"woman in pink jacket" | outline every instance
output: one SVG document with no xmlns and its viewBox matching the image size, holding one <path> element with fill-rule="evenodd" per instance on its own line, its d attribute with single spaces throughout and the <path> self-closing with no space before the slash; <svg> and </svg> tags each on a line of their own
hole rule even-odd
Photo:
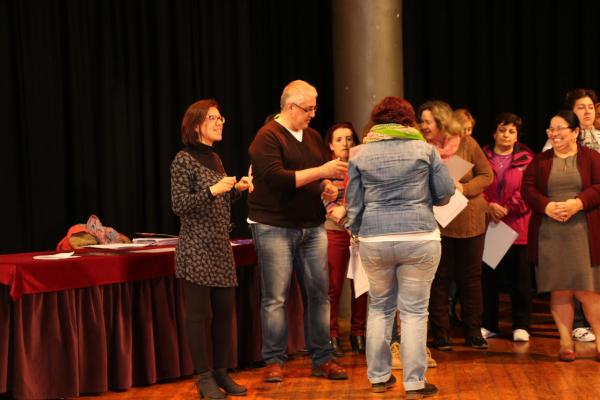
<svg viewBox="0 0 600 400">
<path fill-rule="evenodd" d="M 496 118 L 496 128 L 493 135 L 494 144 L 486 146 L 483 150 L 494 172 L 494 179 L 491 185 L 486 188 L 484 195 L 489 204 L 487 214 L 491 223 L 504 222 L 518 233 L 518 237 L 495 270 L 484 264 L 482 268 L 483 310 L 482 325 L 482 337 L 487 338 L 495 336 L 499 331 L 498 323 L 499 295 L 500 283 L 505 280 L 508 284 L 511 300 L 513 341 L 528 341 L 532 302 L 532 290 L 531 267 L 526 254 L 528 225 L 531 214 L 530 209 L 521 196 L 521 184 L 524 171 L 531 162 L 534 155 L 532 151 L 518 141 L 521 131 L 522 121 L 520 117 L 511 113 L 501 113 Z"/>
</svg>

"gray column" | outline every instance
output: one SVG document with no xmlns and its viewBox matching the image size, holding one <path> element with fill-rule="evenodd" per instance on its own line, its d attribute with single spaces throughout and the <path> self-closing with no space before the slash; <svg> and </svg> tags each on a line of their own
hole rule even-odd
<svg viewBox="0 0 600 400">
<path fill-rule="evenodd" d="M 333 0 L 332 5 L 334 84 L 334 105 L 336 121 L 351 121 L 361 136 L 364 127 L 368 120 L 372 107 L 384 97 L 390 95 L 403 97 L 402 10 L 402 0 Z"/>
</svg>

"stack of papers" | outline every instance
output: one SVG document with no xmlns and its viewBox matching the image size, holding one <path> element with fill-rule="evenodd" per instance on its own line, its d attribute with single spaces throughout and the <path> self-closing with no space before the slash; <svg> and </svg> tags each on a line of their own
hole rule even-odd
<svg viewBox="0 0 600 400">
<path fill-rule="evenodd" d="M 155 238 L 146 237 L 142 238 L 134 238 L 133 241 L 134 244 L 139 244 L 157 246 L 168 245 L 172 245 L 172 246 L 176 245 L 178 241 L 178 237 L 160 238 Z"/>
</svg>

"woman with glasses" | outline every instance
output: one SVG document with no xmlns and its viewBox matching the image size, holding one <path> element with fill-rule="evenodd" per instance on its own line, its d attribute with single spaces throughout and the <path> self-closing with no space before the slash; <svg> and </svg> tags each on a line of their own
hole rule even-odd
<svg viewBox="0 0 600 400">
<path fill-rule="evenodd" d="M 193 103 L 186 111 L 181 126 L 181 136 L 184 147 L 176 156 L 171 166 L 171 199 L 173 212 L 180 217 L 180 232 L 175 254 L 175 274 L 183 283 L 189 345 L 195 369 L 199 377 L 197 383 L 199 396 L 211 399 L 223 399 L 229 395 L 246 395 L 246 388 L 233 381 L 228 375 L 227 367 L 236 367 L 232 351 L 236 347 L 237 339 L 234 332 L 235 324 L 235 288 L 237 281 L 234 259 L 229 239 L 230 213 L 230 202 L 240 196 L 240 191 L 253 190 L 252 179 L 243 176 L 238 183 L 235 177 L 227 176 L 220 158 L 212 147 L 214 143 L 221 140 L 225 118 L 220 115 L 218 103 L 210 98 Z"/>
<path fill-rule="evenodd" d="M 551 292 L 551 311 L 560 335 L 559 361 L 573 361 L 576 357 L 572 336 L 573 312 L 573 298 L 577 298 L 582 304 L 585 315 L 594 330 L 600 333 L 600 154 L 577 143 L 577 138 L 580 132 L 578 117 L 570 110 L 562 110 L 552 117 L 547 132 L 552 148 L 536 156 L 524 174 L 522 192 L 523 197 L 532 209 L 532 215 L 529 226 L 528 251 L 531 260 L 536 263 L 536 275 L 538 292 Z M 600 341 L 596 341 L 596 360 L 600 362 Z"/>
<path fill-rule="evenodd" d="M 340 299 L 347 270 L 350 255 L 349 251 L 350 237 L 343 225 L 346 219 L 345 196 L 345 185 L 347 181 L 341 178 L 334 178 L 330 180 L 338 189 L 338 196 L 332 200 L 326 199 L 322 196 L 323 202 L 327 212 L 325 227 L 327 231 L 328 245 L 329 286 L 330 316 L 330 336 L 332 345 L 334 349 L 334 356 L 341 357 L 345 354 L 340 344 L 338 322 Z M 347 122 L 333 124 L 328 130 L 325 136 L 326 152 L 330 153 L 330 159 L 338 159 L 347 163 L 349 156 L 350 148 L 358 144 L 358 137 L 352 124 Z M 365 341 L 367 297 L 366 293 L 356 298 L 354 292 L 354 285 L 351 285 L 351 317 L 350 340 L 352 350 L 357 353 L 365 353 Z"/>
<path fill-rule="evenodd" d="M 491 185 L 486 188 L 484 195 L 488 203 L 487 215 L 489 220 L 496 223 L 502 221 L 518 233 L 518 237 L 495 269 L 486 265 L 482 266 L 483 317 L 482 337 L 487 338 L 495 336 L 499 331 L 499 293 L 501 282 L 508 282 L 511 302 L 513 341 L 522 342 L 529 341 L 529 330 L 532 302 L 532 289 L 531 268 L 526 256 L 527 230 L 531 212 L 521 195 L 522 174 L 533 158 L 533 152 L 520 142 L 522 119 L 513 113 L 501 113 L 496 117 L 495 130 L 493 135 L 494 143 L 482 148 L 494 172 L 494 179 Z"/>
</svg>

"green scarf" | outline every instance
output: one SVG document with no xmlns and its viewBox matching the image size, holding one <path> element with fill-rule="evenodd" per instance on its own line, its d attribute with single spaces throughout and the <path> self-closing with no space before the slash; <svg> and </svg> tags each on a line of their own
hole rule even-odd
<svg viewBox="0 0 600 400">
<path fill-rule="evenodd" d="M 415 128 L 393 123 L 383 124 L 374 125 L 363 139 L 363 143 L 367 143 L 397 138 L 411 140 L 419 140 L 426 141 L 422 134 Z"/>
</svg>

